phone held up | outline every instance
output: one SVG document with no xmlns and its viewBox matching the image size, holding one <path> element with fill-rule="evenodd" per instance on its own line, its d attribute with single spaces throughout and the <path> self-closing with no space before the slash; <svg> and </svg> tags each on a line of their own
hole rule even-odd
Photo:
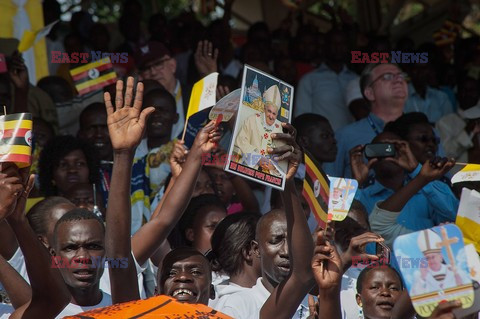
<svg viewBox="0 0 480 319">
<path fill-rule="evenodd" d="M 365 157 L 368 159 L 377 158 L 395 157 L 396 153 L 395 147 L 394 144 L 388 143 L 371 143 L 373 144 L 369 144 L 365 145 L 364 150 Z"/>
</svg>

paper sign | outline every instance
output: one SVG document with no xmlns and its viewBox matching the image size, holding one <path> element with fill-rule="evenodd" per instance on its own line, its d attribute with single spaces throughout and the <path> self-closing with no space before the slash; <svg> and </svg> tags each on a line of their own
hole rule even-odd
<svg viewBox="0 0 480 319">
<path fill-rule="evenodd" d="M 462 191 L 460 202 L 455 223 L 461 230 L 463 233 L 465 242 L 468 244 L 474 244 L 478 252 L 480 252 L 480 193 L 474 190 L 471 190 L 467 188 L 463 188 Z"/>
<path fill-rule="evenodd" d="M 354 179 L 348 179 L 337 177 L 329 177 L 330 183 L 330 188 L 328 208 L 328 214 L 332 216 L 332 220 L 337 221 L 341 221 L 345 219 L 347 215 L 352 203 L 354 199 L 355 194 L 358 188 L 358 182 Z"/>
<path fill-rule="evenodd" d="M 407 267 L 402 264 L 400 270 L 415 309 L 418 314 L 423 317 L 429 317 L 438 304 L 444 300 L 461 300 L 463 309 L 473 306 L 474 294 L 470 272 L 463 240 L 463 236 L 459 228 L 452 224 L 440 226 L 400 236 L 394 242 L 394 252 L 397 260 L 420 260 L 424 262 L 412 263 Z"/>
<path fill-rule="evenodd" d="M 288 164 L 287 160 L 278 161 L 268 152 L 269 148 L 277 148 L 285 145 L 284 141 L 272 138 L 272 134 L 283 133 L 282 123 L 289 123 L 293 100 L 293 87 L 285 82 L 252 67 L 245 65 L 244 69 L 239 106 L 232 139 L 229 149 L 225 170 L 256 182 L 282 190 L 284 189 Z M 284 109 L 289 112 L 282 111 Z"/>
<path fill-rule="evenodd" d="M 0 162 L 14 162 L 20 168 L 29 166 L 31 159 L 32 137 L 32 115 L 29 113 L 18 113 L 16 114 L 12 114 L 0 116 Z"/>
<path fill-rule="evenodd" d="M 453 184 L 463 182 L 467 182 L 480 181 L 480 165 L 478 164 L 468 164 L 464 167 L 452 177 L 451 182 Z"/>
<path fill-rule="evenodd" d="M 60 20 L 56 20 L 48 25 L 34 32 L 27 30 L 24 33 L 18 47 L 18 51 L 20 52 L 24 52 L 26 51 L 42 38 L 49 34 L 54 25 Z"/>
<path fill-rule="evenodd" d="M 226 122 L 230 120 L 237 111 L 239 106 L 241 91 L 241 89 L 237 89 L 228 94 L 218 101 L 212 109 L 209 114 L 209 120 L 216 120 L 221 113 L 223 116 L 221 121 Z"/>
</svg>

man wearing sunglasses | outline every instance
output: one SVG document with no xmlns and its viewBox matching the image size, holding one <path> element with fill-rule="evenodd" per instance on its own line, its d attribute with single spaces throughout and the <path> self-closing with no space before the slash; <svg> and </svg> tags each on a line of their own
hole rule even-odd
<svg viewBox="0 0 480 319">
<path fill-rule="evenodd" d="M 335 163 L 327 163 L 324 167 L 327 173 L 333 176 L 353 177 L 351 172 L 349 152 L 354 146 L 367 144 L 376 136 L 382 132 L 385 124 L 396 119 L 402 115 L 404 107 L 405 101 L 408 95 L 408 89 L 406 80 L 407 76 L 397 65 L 389 63 L 377 64 L 369 64 L 362 73 L 360 80 L 360 85 L 361 91 L 364 97 L 370 104 L 371 110 L 368 116 L 352 124 L 348 125 L 336 132 L 336 138 L 338 142 L 338 154 Z"/>
<path fill-rule="evenodd" d="M 179 116 L 178 121 L 173 125 L 172 129 L 171 138 L 175 138 L 183 131 L 184 123 L 184 101 L 188 102 L 188 98 L 184 96 L 182 98 L 182 90 L 180 84 L 175 75 L 177 65 L 168 48 L 160 42 L 154 41 L 150 41 L 136 52 L 135 57 L 136 62 L 139 72 L 139 79 L 142 80 L 150 79 L 158 82 L 169 92 L 175 97 L 177 112 Z"/>
</svg>

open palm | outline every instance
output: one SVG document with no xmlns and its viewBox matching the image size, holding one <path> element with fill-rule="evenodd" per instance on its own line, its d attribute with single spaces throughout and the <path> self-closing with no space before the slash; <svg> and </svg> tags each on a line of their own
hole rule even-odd
<svg viewBox="0 0 480 319">
<path fill-rule="evenodd" d="M 155 110 L 152 106 L 147 108 L 142 111 L 143 87 L 143 83 L 138 83 L 135 98 L 133 95 L 134 79 L 130 76 L 127 80 L 127 85 L 124 98 L 122 95 L 123 91 L 123 81 L 117 81 L 116 86 L 115 109 L 114 109 L 110 95 L 107 91 L 104 95 L 104 99 L 108 117 L 107 122 L 111 141 L 114 150 L 125 150 L 135 148 L 140 142 L 144 133 L 147 117 Z"/>
</svg>

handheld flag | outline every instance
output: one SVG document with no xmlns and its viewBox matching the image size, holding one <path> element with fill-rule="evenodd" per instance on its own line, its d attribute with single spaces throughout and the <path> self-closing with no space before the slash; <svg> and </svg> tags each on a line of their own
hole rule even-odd
<svg viewBox="0 0 480 319">
<path fill-rule="evenodd" d="M 474 190 L 470 190 L 464 187 L 461 194 L 460 202 L 455 223 L 462 231 L 464 236 L 464 239 L 467 244 L 471 243 L 475 245 L 477 252 L 480 252 L 480 193 Z"/>
<path fill-rule="evenodd" d="M 465 166 L 452 177 L 451 182 L 453 184 L 463 182 L 467 182 L 480 181 L 480 165 L 478 164 L 468 164 Z"/>
<path fill-rule="evenodd" d="M 327 213 L 328 211 L 329 194 L 330 190 L 328 177 L 323 171 L 320 166 L 308 152 L 305 152 L 304 156 L 305 160 L 305 176 L 302 194 L 307 201 L 312 212 L 314 212 L 315 217 L 321 228 L 325 228 L 328 217 Z"/>
<path fill-rule="evenodd" d="M 97 61 L 78 67 L 69 71 L 74 82 L 79 95 L 82 95 L 90 92 L 95 91 L 107 86 L 116 82 L 117 76 L 114 70 L 109 58 L 104 58 Z"/>
<path fill-rule="evenodd" d="M 216 72 L 210 74 L 194 84 L 191 95 L 190 99 L 187 113 L 186 118 L 187 119 L 194 114 L 202 110 L 215 105 L 216 99 L 216 89 L 218 77 L 218 73 Z"/>
<path fill-rule="evenodd" d="M 354 179 L 349 179 L 337 177 L 330 177 L 330 188 L 328 210 L 328 214 L 332 216 L 332 220 L 336 221 L 340 221 L 344 220 L 347 216 L 349 210 L 353 201 L 355 194 L 358 188 L 358 182 Z"/>
<path fill-rule="evenodd" d="M 19 113 L 15 114 L 0 116 L 0 162 L 13 162 L 20 168 L 26 167 L 30 165 L 31 157 L 32 135 L 32 115 L 29 113 Z"/>
<path fill-rule="evenodd" d="M 29 30 L 25 30 L 22 36 L 22 38 L 18 46 L 18 51 L 20 52 L 24 52 L 28 50 L 30 48 L 38 41 L 42 38 L 48 35 L 53 27 L 59 20 L 57 20 L 38 30 L 33 32 Z"/>
</svg>

